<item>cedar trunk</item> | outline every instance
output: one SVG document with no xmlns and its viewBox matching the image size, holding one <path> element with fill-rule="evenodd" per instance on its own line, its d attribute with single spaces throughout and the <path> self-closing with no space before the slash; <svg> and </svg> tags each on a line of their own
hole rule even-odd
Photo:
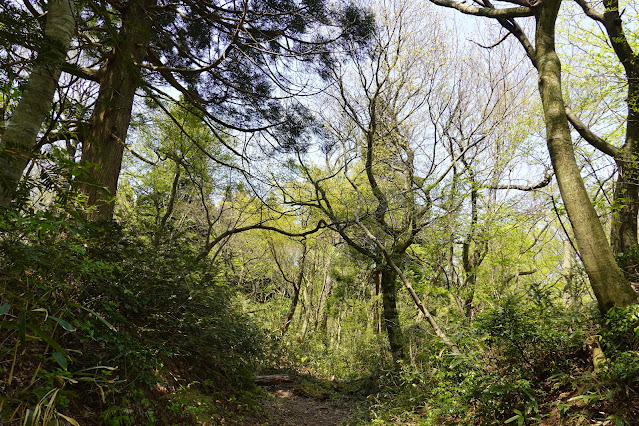
<svg viewBox="0 0 639 426">
<path fill-rule="evenodd" d="M 539 74 L 539 87 L 545 118 L 548 148 L 559 187 L 577 242 L 583 263 L 602 313 L 615 306 L 626 306 L 637 302 L 637 295 L 624 277 L 614 258 L 611 247 L 584 185 L 575 157 L 561 89 L 561 63 L 555 51 L 554 33 L 555 24 L 561 0 L 544 0 L 538 10 L 536 34 L 537 59 Z"/>
<path fill-rule="evenodd" d="M 150 40 L 152 21 L 146 9 L 155 1 L 145 0 L 132 0 L 123 14 L 119 42 L 101 73 L 99 94 L 93 111 L 89 128 L 83 144 L 81 163 L 88 175 L 78 189 L 87 196 L 88 205 L 97 209 L 88 216 L 93 220 L 109 220 L 113 219 L 114 203 L 121 166 L 125 141 L 130 122 L 135 92 L 141 84 L 140 70 L 135 65 L 143 60 Z"/>
</svg>

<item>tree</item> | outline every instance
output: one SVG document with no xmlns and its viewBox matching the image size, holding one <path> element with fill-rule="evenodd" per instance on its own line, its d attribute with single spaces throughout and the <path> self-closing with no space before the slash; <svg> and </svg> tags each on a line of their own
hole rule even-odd
<svg viewBox="0 0 639 426">
<path fill-rule="evenodd" d="M 12 113 L 4 130 L 0 136 L 0 191 L 0 207 L 4 208 L 8 207 L 14 196 L 24 169 L 29 161 L 43 122 L 44 122 L 51 106 L 62 66 L 66 58 L 75 28 L 74 12 L 75 8 L 75 0 L 50 0 L 47 5 L 44 37 L 38 48 L 38 54 L 19 101 Z"/>
<path fill-rule="evenodd" d="M 398 278 L 406 288 L 421 312 L 426 316 L 436 333 L 453 351 L 457 350 L 418 297 L 402 270 L 408 249 L 416 242 L 424 230 L 434 219 L 433 205 L 439 196 L 440 186 L 461 156 L 452 157 L 441 148 L 439 138 L 428 138 L 429 114 L 437 115 L 439 111 L 429 110 L 429 98 L 452 89 L 445 84 L 447 70 L 444 66 L 445 49 L 427 41 L 436 40 L 439 29 L 434 22 L 428 35 L 416 26 L 417 21 L 425 16 L 425 9 L 414 6 L 392 3 L 383 10 L 384 21 L 378 24 L 371 46 L 365 53 L 354 55 L 352 64 L 336 65 L 330 69 L 334 88 L 329 94 L 334 110 L 327 109 L 328 102 L 322 103 L 329 141 L 325 146 L 326 164 L 323 168 L 314 165 L 310 159 L 298 152 L 296 165 L 290 167 L 298 174 L 280 186 L 285 202 L 316 210 L 326 218 L 329 228 L 336 232 L 357 253 L 370 261 L 378 273 L 383 305 L 383 317 L 393 358 L 396 362 L 404 357 L 404 339 L 397 308 Z M 483 139 L 479 137 L 470 141 L 466 151 Z"/>
<path fill-rule="evenodd" d="M 637 295 L 625 278 L 615 261 L 611 247 L 584 185 L 575 157 L 561 85 L 561 64 L 555 49 L 555 25 L 562 0 L 548 0 L 531 5 L 514 0 L 509 3 L 526 5 L 508 8 L 496 8 L 489 2 L 484 2 L 481 7 L 471 6 L 451 0 L 431 0 L 434 4 L 456 9 L 463 13 L 494 18 L 505 28 L 513 34 L 523 46 L 539 74 L 539 91 L 543 107 L 546 130 L 547 146 L 558 185 L 572 225 L 582 259 L 600 308 L 603 313 L 614 306 L 626 306 L 637 302 Z M 535 16 L 536 22 L 534 47 L 521 29 L 514 18 Z"/>
<path fill-rule="evenodd" d="M 639 99 L 639 85 L 637 81 L 639 74 L 639 65 L 638 56 L 631 44 L 623 28 L 629 24 L 624 23 L 623 13 L 617 0 L 606 0 L 602 2 L 605 10 L 601 12 L 587 0 L 575 1 L 588 17 L 603 26 L 610 46 L 623 68 L 623 79 L 627 87 L 624 142 L 620 148 L 597 135 L 580 121 L 578 117 L 571 110 L 567 109 L 568 117 L 575 128 L 584 139 L 596 149 L 613 158 L 617 166 L 618 171 L 613 194 L 613 219 L 610 233 L 611 245 L 614 253 L 625 253 L 638 244 L 639 188 L 636 183 L 639 177 L 639 114 L 637 103 Z"/>
<path fill-rule="evenodd" d="M 89 205 L 97 207 L 92 219 L 111 219 L 123 152 L 136 96 L 145 96 L 156 104 L 159 98 L 170 98 L 165 91 L 166 86 L 177 90 L 188 103 L 197 107 L 209 123 L 232 132 L 249 132 L 275 136 L 282 146 L 290 146 L 301 136 L 306 118 L 304 108 L 291 100 L 293 95 L 302 91 L 295 81 L 297 77 L 283 71 L 298 61 L 309 61 L 315 58 L 329 59 L 327 50 L 333 41 L 341 35 L 353 38 L 364 38 L 372 17 L 348 5 L 341 13 L 328 10 L 322 2 L 307 1 L 263 2 L 218 2 L 208 3 L 192 0 L 169 2 L 158 0 L 129 0 L 124 2 L 95 3 L 86 13 L 81 35 L 86 52 L 85 63 L 94 58 L 90 67 L 66 66 L 66 71 L 98 83 L 99 91 L 90 121 L 79 135 L 83 146 L 81 163 L 88 173 L 78 187 L 88 198 Z M 344 31 L 331 31 L 340 26 Z M 281 99 L 289 99 L 288 107 Z"/>
</svg>

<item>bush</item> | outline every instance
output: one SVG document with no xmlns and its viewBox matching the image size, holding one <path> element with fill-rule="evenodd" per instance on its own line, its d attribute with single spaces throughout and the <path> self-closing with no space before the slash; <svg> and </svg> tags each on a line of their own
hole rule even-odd
<svg viewBox="0 0 639 426">
<path fill-rule="evenodd" d="M 56 411 L 63 413 L 102 412 L 108 424 L 143 424 L 160 416 L 142 402 L 147 398 L 171 398 L 173 391 L 196 381 L 203 392 L 233 392 L 251 387 L 255 363 L 261 352 L 261 335 L 251 322 L 234 307 L 228 289 L 219 281 L 210 265 L 196 265 L 192 261 L 196 254 L 188 248 L 178 245 L 160 252 L 134 235 L 128 235 L 115 224 L 96 226 L 85 224 L 78 215 L 71 216 L 65 211 L 50 211 L 23 217 L 10 212 L 0 218 L 0 269 L 3 275 L 0 284 L 0 355 L 12 363 L 0 365 L 11 378 L 0 386 L 0 404 L 4 404 L 0 424 L 16 423 L 30 415 L 57 415 Z"/>
</svg>

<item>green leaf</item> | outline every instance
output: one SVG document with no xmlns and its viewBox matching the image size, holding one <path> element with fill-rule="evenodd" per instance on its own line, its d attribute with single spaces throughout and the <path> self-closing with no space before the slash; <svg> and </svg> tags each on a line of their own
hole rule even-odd
<svg viewBox="0 0 639 426">
<path fill-rule="evenodd" d="M 61 347 L 59 343 L 58 343 L 43 331 L 43 330 L 36 326 L 30 324 L 29 327 L 31 330 L 43 340 L 56 350 L 66 356 L 66 351 Z"/>
<path fill-rule="evenodd" d="M 50 316 L 48 317 L 52 319 L 55 321 L 59 324 L 66 330 L 72 332 L 76 330 L 76 328 L 68 322 L 60 318 L 54 316 Z"/>
<path fill-rule="evenodd" d="M 36 410 L 27 409 L 25 418 L 24 419 L 23 426 L 35 426 L 39 420 L 40 416 L 39 411 L 40 413 L 39 405 L 34 409 Z"/>
<path fill-rule="evenodd" d="M 13 329 L 17 329 L 17 323 L 14 321 L 0 321 L 0 328 Z"/>
<path fill-rule="evenodd" d="M 96 312 L 90 308 L 74 303 L 70 303 L 69 305 L 75 307 L 83 309 L 87 311 L 95 316 L 105 325 L 111 330 L 113 331 L 117 331 L 117 329 L 100 315 Z"/>
<path fill-rule="evenodd" d="M 70 245 L 69 247 L 71 251 L 84 255 L 86 254 L 86 250 L 84 247 L 77 245 Z"/>
<path fill-rule="evenodd" d="M 24 349 L 26 342 L 26 313 L 25 311 L 21 311 L 18 315 L 18 335 L 19 337 L 21 350 Z"/>
<path fill-rule="evenodd" d="M 517 420 L 520 425 L 522 421 L 523 423 L 523 415 L 521 411 L 517 410 L 512 410 L 516 413 L 518 413 L 516 415 L 508 419 L 503 423 L 507 424 L 513 422 Z"/>
<path fill-rule="evenodd" d="M 7 313 L 11 306 L 7 303 L 5 303 L 0 306 L 0 315 L 3 315 Z"/>
<path fill-rule="evenodd" d="M 58 352 L 54 352 L 52 355 L 55 361 L 65 370 L 67 370 L 68 366 L 68 362 L 66 358 L 62 353 Z"/>
</svg>

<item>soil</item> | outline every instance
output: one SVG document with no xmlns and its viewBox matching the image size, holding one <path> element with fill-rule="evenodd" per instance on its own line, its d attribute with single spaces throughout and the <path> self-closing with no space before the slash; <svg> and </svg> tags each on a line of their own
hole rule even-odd
<svg viewBox="0 0 639 426">
<path fill-rule="evenodd" d="M 312 397 L 307 395 L 300 395 L 295 384 L 289 382 L 261 386 L 270 392 L 263 403 L 269 420 L 259 424 L 263 426 L 326 426 L 341 425 L 354 416 L 356 411 L 351 407 L 346 407 L 345 403 L 339 404 L 331 401 L 325 396 Z"/>
</svg>

